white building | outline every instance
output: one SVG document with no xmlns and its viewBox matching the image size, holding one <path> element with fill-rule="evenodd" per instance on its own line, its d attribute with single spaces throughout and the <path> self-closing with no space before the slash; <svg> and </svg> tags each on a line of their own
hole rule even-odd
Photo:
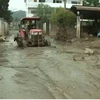
<svg viewBox="0 0 100 100">
<path fill-rule="evenodd" d="M 38 5 L 39 4 L 44 3 L 42 4 L 46 4 L 52 7 L 64 7 L 64 3 L 63 0 L 24 0 L 26 4 L 27 9 L 26 14 L 27 17 L 31 17 L 35 15 L 35 11 Z M 82 5 L 83 1 L 84 0 L 67 0 L 66 4 L 66 8 L 69 8 L 73 5 Z"/>
</svg>

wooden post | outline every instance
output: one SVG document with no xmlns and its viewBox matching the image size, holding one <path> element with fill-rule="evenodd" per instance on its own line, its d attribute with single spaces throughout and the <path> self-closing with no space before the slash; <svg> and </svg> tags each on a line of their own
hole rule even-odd
<svg viewBox="0 0 100 100">
<path fill-rule="evenodd" d="M 77 24 L 76 33 L 76 37 L 79 38 L 80 38 L 80 12 L 78 10 L 77 15 Z"/>
<path fill-rule="evenodd" d="M 46 33 L 49 34 L 49 19 L 46 23 Z"/>
<path fill-rule="evenodd" d="M 3 36 L 4 34 L 4 18 L 0 18 L 0 36 Z"/>
</svg>

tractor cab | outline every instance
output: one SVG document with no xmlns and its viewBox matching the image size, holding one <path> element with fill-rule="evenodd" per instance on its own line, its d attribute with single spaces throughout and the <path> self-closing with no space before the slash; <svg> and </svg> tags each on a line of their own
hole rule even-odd
<svg viewBox="0 0 100 100">
<path fill-rule="evenodd" d="M 29 29 L 27 30 L 34 29 L 39 29 L 40 27 L 40 18 L 38 17 L 33 17 L 29 18 L 31 17 L 25 17 L 27 18 L 23 18 L 20 20 L 19 29 Z"/>
</svg>

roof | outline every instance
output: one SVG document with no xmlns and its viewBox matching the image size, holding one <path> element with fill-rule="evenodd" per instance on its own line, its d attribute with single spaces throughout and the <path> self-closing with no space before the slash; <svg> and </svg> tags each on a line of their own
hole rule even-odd
<svg viewBox="0 0 100 100">
<path fill-rule="evenodd" d="M 24 17 L 26 18 L 22 18 L 21 20 L 40 20 L 40 17 Z"/>
<path fill-rule="evenodd" d="M 77 14 L 77 11 L 81 12 L 80 13 L 81 18 L 86 19 L 100 19 L 100 7 L 93 7 L 83 6 L 79 6 L 75 5 L 77 6 L 72 6 L 70 10 L 76 14 Z"/>
</svg>

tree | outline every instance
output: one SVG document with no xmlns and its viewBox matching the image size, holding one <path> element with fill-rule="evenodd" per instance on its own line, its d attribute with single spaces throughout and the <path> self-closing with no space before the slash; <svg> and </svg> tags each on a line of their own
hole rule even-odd
<svg viewBox="0 0 100 100">
<path fill-rule="evenodd" d="M 51 15 L 53 11 L 53 7 L 52 9 L 49 5 L 39 4 L 37 8 L 37 10 L 36 15 L 40 17 L 42 21 L 42 22 L 46 22 L 46 21 L 50 20 Z"/>
<path fill-rule="evenodd" d="M 0 0 L 0 17 L 2 17 L 8 22 L 12 20 L 11 13 L 12 15 L 12 12 L 8 10 L 9 3 L 8 5 L 9 1 L 10 0 Z"/>
<path fill-rule="evenodd" d="M 99 0 L 84 0 L 83 2 L 83 6 L 99 6 Z"/>
<path fill-rule="evenodd" d="M 48 5 L 39 4 L 37 8 L 37 10 L 36 15 L 40 17 L 41 19 L 41 23 L 43 23 L 41 24 L 46 23 L 47 34 L 49 31 L 49 23 L 51 15 L 53 11 L 53 8 L 52 8 Z"/>
<path fill-rule="evenodd" d="M 60 7 L 61 8 L 57 8 L 56 10 L 57 11 L 53 13 L 51 19 L 51 21 L 57 25 L 59 27 L 67 27 L 65 26 L 73 27 L 73 26 L 76 21 L 76 15 L 72 12 L 68 10 L 66 10 Z"/>
</svg>

